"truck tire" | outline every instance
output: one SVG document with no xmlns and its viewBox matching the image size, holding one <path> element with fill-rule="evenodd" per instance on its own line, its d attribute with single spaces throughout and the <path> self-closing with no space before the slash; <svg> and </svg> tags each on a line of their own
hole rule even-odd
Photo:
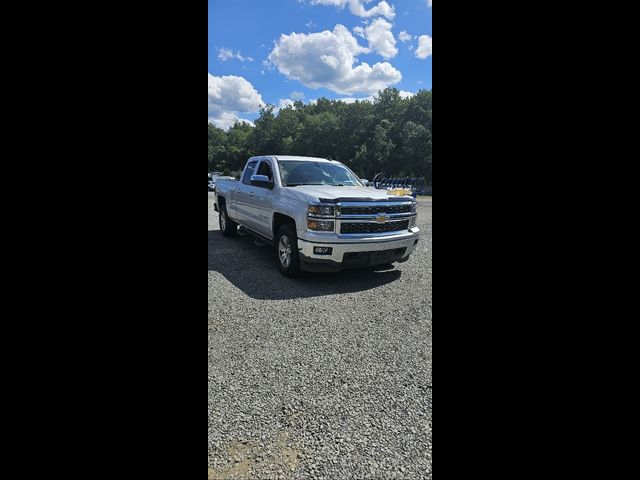
<svg viewBox="0 0 640 480">
<path fill-rule="evenodd" d="M 237 231 L 238 224 L 229 219 L 226 209 L 226 205 L 222 205 L 220 209 L 219 218 L 219 223 L 221 232 L 224 237 L 232 237 L 236 235 Z"/>
<path fill-rule="evenodd" d="M 278 229 L 275 240 L 275 245 L 276 261 L 282 274 L 288 277 L 296 277 L 300 272 L 300 260 L 297 245 L 297 236 L 295 226 L 291 224 L 285 224 Z"/>
</svg>

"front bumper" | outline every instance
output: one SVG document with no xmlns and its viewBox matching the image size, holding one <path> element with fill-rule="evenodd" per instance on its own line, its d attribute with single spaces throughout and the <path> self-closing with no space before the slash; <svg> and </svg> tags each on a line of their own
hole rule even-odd
<svg viewBox="0 0 640 480">
<path fill-rule="evenodd" d="M 343 269 L 364 267 L 390 263 L 406 261 L 414 250 L 419 240 L 420 230 L 416 226 L 405 233 L 397 235 L 344 240 L 338 243 L 333 243 L 338 239 L 334 237 L 325 241 L 315 235 L 310 235 L 314 240 L 298 239 L 298 247 L 301 265 L 301 269 L 307 271 L 337 271 Z M 331 247 L 333 252 L 329 255 L 314 254 L 314 247 Z"/>
</svg>

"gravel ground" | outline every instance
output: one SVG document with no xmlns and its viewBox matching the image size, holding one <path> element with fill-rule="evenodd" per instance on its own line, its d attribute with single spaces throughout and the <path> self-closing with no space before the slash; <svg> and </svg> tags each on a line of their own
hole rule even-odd
<svg viewBox="0 0 640 480">
<path fill-rule="evenodd" d="M 209 192 L 208 255 L 208 479 L 432 479 L 432 199 L 420 199 L 418 224 L 422 232 L 421 241 L 409 261 L 386 271 L 369 269 L 327 274 L 304 274 L 300 279 L 287 279 L 279 273 L 270 246 L 256 247 L 252 237 L 223 238 L 219 231 L 217 215 L 213 210 L 213 194 Z"/>
</svg>

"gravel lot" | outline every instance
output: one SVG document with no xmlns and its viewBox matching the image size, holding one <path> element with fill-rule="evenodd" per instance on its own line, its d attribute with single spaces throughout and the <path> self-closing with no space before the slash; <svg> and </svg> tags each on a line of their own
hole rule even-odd
<svg viewBox="0 0 640 480">
<path fill-rule="evenodd" d="M 278 272 L 271 247 L 257 247 L 252 237 L 223 238 L 219 231 L 217 214 L 213 209 L 213 194 L 209 192 L 208 259 L 208 479 L 417 479 L 432 478 L 432 199 L 420 199 L 418 223 L 423 236 L 409 261 L 390 270 L 358 270 L 327 274 L 305 274 L 299 279 L 287 279 Z"/>
</svg>

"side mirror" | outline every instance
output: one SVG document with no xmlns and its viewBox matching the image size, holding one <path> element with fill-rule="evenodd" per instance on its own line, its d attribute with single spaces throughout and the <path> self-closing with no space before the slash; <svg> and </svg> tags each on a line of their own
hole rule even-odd
<svg viewBox="0 0 640 480">
<path fill-rule="evenodd" d="M 270 181 L 268 177 L 265 175 L 252 175 L 251 178 L 251 184 L 256 186 L 268 188 L 273 188 L 274 184 L 274 182 Z"/>
<path fill-rule="evenodd" d="M 360 179 L 363 184 L 368 187 L 369 185 L 369 181 L 366 179 Z"/>
</svg>

